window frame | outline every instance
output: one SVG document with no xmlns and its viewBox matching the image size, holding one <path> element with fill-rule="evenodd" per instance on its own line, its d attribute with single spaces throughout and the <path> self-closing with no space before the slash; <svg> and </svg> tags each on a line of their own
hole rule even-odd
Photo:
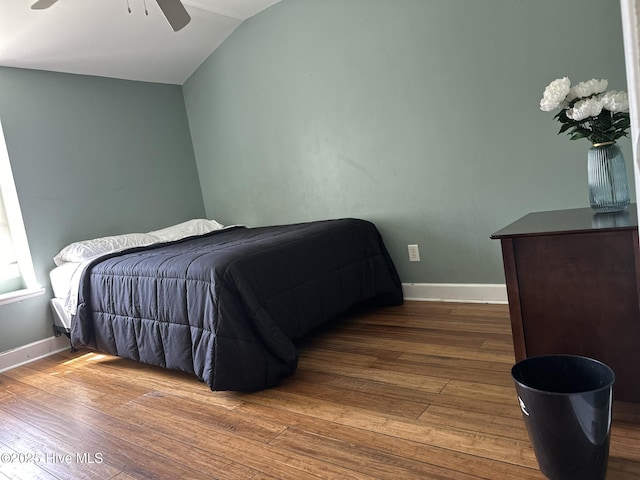
<svg viewBox="0 0 640 480">
<path fill-rule="evenodd" d="M 0 196 L 2 201 L 0 208 L 4 207 L 10 234 L 16 257 L 19 277 L 14 274 L 7 275 L 5 282 L 14 282 L 12 288 L 5 293 L 0 294 L 0 305 L 22 300 L 43 294 L 45 289 L 41 287 L 37 281 L 33 264 L 14 179 L 1 121 L 0 122 Z"/>
</svg>

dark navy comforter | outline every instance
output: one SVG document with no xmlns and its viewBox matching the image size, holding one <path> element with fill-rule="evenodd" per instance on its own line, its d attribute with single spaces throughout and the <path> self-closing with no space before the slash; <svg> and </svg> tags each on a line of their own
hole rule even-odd
<svg viewBox="0 0 640 480">
<path fill-rule="evenodd" d="M 291 225 L 255 228 L 232 228 L 174 242 L 133 249 L 101 257 L 86 269 L 80 285 L 77 312 L 72 321 L 71 342 L 76 348 L 87 347 L 145 363 L 192 373 L 215 390 L 253 391 L 274 386 L 280 379 L 293 373 L 297 366 L 298 354 L 294 341 L 319 325 L 364 302 L 386 305 L 403 303 L 399 277 L 376 228 L 372 223 L 355 219 L 342 219 Z"/>
</svg>

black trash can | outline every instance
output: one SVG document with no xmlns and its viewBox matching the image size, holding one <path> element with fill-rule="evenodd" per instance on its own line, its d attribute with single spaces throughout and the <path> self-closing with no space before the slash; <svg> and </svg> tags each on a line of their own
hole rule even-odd
<svg viewBox="0 0 640 480">
<path fill-rule="evenodd" d="M 546 355 L 524 359 L 513 366 L 512 373 L 522 412 L 541 472 L 552 480 L 594 480 L 605 479 L 608 459 L 612 404 L 612 388 L 615 378 L 613 370 L 601 362 L 590 358 L 570 355 Z"/>
</svg>

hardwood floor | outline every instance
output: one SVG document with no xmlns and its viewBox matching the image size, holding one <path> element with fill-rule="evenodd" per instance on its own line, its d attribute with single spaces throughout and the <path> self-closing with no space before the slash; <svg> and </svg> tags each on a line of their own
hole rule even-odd
<svg viewBox="0 0 640 480">
<path fill-rule="evenodd" d="M 268 479 L 542 479 L 527 436 L 510 375 L 513 358 L 507 306 L 406 301 L 404 306 L 354 313 L 303 340 L 298 371 L 275 388 L 251 394 L 212 391 L 190 376 L 86 351 L 59 354 L 0 374 L 0 479 Z M 640 406 L 615 403 L 608 479 L 640 479 Z"/>
</svg>

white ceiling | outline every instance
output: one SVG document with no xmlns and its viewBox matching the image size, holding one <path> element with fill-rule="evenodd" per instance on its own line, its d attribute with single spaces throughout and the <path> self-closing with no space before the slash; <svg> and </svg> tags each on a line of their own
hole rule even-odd
<svg viewBox="0 0 640 480">
<path fill-rule="evenodd" d="M 0 65 L 173 84 L 183 84 L 207 57 L 230 35 L 239 23 L 281 0 L 182 0 L 192 21 L 180 31 L 174 32 L 164 17 L 155 0 L 60 0 L 47 10 L 31 10 L 29 6 L 37 0 L 0 0 Z M 145 15 L 145 1 L 149 14 Z M 128 4 L 133 12 L 128 13 Z"/>
</svg>

